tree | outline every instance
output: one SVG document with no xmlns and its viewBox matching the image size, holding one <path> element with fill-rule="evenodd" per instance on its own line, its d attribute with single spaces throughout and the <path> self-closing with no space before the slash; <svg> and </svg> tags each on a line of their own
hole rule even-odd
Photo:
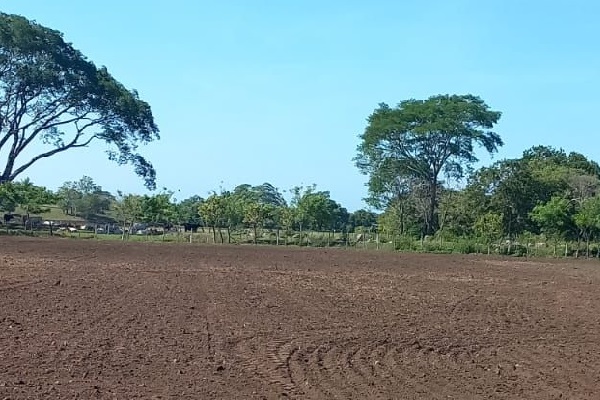
<svg viewBox="0 0 600 400">
<path fill-rule="evenodd" d="M 490 247 L 493 242 L 500 239 L 502 236 L 502 215 L 495 213 L 487 213 L 479 216 L 476 221 L 474 228 L 476 233 L 479 237 L 483 239 L 487 246 L 487 251 L 490 255 Z"/>
<path fill-rule="evenodd" d="M 471 208 L 470 212 L 477 216 L 489 212 L 503 215 L 503 232 L 510 237 L 516 233 L 520 233 L 531 228 L 530 213 L 536 204 L 547 201 L 546 187 L 543 181 L 535 177 L 527 162 L 518 159 L 499 161 L 488 167 L 483 167 L 472 175 L 464 192 Z"/>
<path fill-rule="evenodd" d="M 203 224 L 202 218 L 200 216 L 198 212 L 200 204 L 205 200 L 199 196 L 192 196 L 192 197 L 185 199 L 176 205 L 178 220 L 179 223 L 183 224 L 186 230 L 194 230 Z"/>
<path fill-rule="evenodd" d="M 378 215 L 376 213 L 362 209 L 360 209 L 350 214 L 349 219 L 349 224 L 352 228 L 361 227 L 371 227 L 377 224 Z"/>
<path fill-rule="evenodd" d="M 252 186 L 249 184 L 243 184 L 235 187 L 232 193 L 234 195 L 246 202 L 256 202 L 261 204 L 279 207 L 285 206 L 287 204 L 279 190 L 269 183 L 264 183 L 257 186 Z"/>
<path fill-rule="evenodd" d="M 228 191 L 222 191 L 220 196 L 221 200 L 221 206 L 223 211 L 222 222 L 226 227 L 228 236 L 228 243 L 231 243 L 232 231 L 237 227 L 243 223 L 246 204 L 253 201 L 244 198 Z"/>
<path fill-rule="evenodd" d="M 280 223 L 285 233 L 285 245 L 288 246 L 288 239 L 289 235 L 292 231 L 293 226 L 297 218 L 296 215 L 296 208 L 291 206 L 286 206 L 281 208 L 280 207 L 279 218 Z"/>
<path fill-rule="evenodd" d="M 369 116 L 367 128 L 360 137 L 361 141 L 357 149 L 358 153 L 354 160 L 360 171 L 376 180 L 390 181 L 399 178 L 415 178 L 424 182 L 427 189 L 427 211 L 423 229 L 423 234 L 433 234 L 437 228 L 437 203 L 441 175 L 456 178 L 463 177 L 465 170 L 478 160 L 475 154 L 475 145 L 482 146 L 490 153 L 495 153 L 503 143 L 499 135 L 491 131 L 501 116 L 501 112 L 493 111 L 478 97 L 471 95 L 437 95 L 424 100 L 404 100 L 395 109 L 383 103 Z M 371 179 L 369 184 L 375 183 Z"/>
<path fill-rule="evenodd" d="M 114 198 L 110 193 L 103 190 L 102 187 L 96 184 L 91 177 L 85 176 L 78 181 L 74 182 L 65 182 L 59 189 L 57 193 L 58 199 L 58 203 L 65 213 L 75 216 L 80 216 L 86 219 L 93 219 L 99 215 L 110 209 L 110 206 Z"/>
<path fill-rule="evenodd" d="M 143 217 L 143 197 L 138 195 L 130 194 L 125 195 L 120 190 L 113 206 L 116 218 L 120 223 L 122 227 L 122 240 L 125 240 L 130 234 L 134 224 L 141 221 Z"/>
<path fill-rule="evenodd" d="M 580 234 L 584 239 L 586 243 L 586 256 L 589 257 L 590 253 L 590 240 L 593 234 L 597 232 L 600 227 L 600 197 L 592 197 L 583 201 L 579 209 L 574 216 L 574 221 L 578 229 Z"/>
<path fill-rule="evenodd" d="M 36 214 L 49 211 L 47 205 L 52 203 L 56 200 L 54 194 L 49 190 L 44 187 L 34 185 L 28 178 L 20 182 L 7 182 L 0 185 L 0 210 L 10 213 L 12 213 L 19 207 L 23 210 L 24 214 L 22 219 L 24 227 L 26 227 L 32 213 Z"/>
<path fill-rule="evenodd" d="M 534 207 L 531 213 L 532 220 L 540 225 L 542 232 L 550 239 L 554 241 L 554 256 L 556 256 L 556 249 L 558 241 L 567 237 L 568 233 L 573 228 L 573 205 L 570 201 L 559 196 L 553 196 L 547 203 L 538 205 Z"/>
<path fill-rule="evenodd" d="M 325 228 L 329 229 L 331 226 L 337 211 L 340 206 L 335 201 L 331 200 L 329 191 L 316 191 L 316 184 L 306 188 L 296 187 L 292 189 L 294 195 L 292 201 L 297 210 L 297 222 L 301 225 L 301 229 L 305 226 L 315 230 L 322 230 Z"/>
<path fill-rule="evenodd" d="M 66 182 L 57 190 L 58 205 L 66 215 L 77 215 L 77 211 L 78 203 L 82 196 L 82 195 L 79 191 L 75 182 Z"/>
<path fill-rule="evenodd" d="M 404 221 L 401 215 L 401 207 L 390 204 L 382 214 L 380 214 L 377 220 L 379 231 L 384 234 L 393 236 L 398 235 L 405 235 L 405 228 Z"/>
<path fill-rule="evenodd" d="M 213 232 L 213 242 L 216 243 L 216 227 L 219 227 L 219 233 L 221 233 L 221 226 L 226 209 L 226 204 L 222 196 L 216 193 L 212 193 L 199 207 L 199 214 L 208 226 L 212 228 Z M 223 244 L 223 239 L 221 235 L 221 241 Z"/>
<path fill-rule="evenodd" d="M 244 211 L 244 215 L 243 222 L 248 224 L 252 227 L 253 231 L 253 240 L 254 244 L 257 244 L 258 233 L 257 232 L 257 228 L 263 224 L 267 216 L 267 206 L 261 203 L 257 202 L 250 202 L 245 204 Z"/>
<path fill-rule="evenodd" d="M 164 238 L 164 233 L 168 226 L 173 223 L 176 217 L 174 204 L 171 201 L 172 193 L 167 191 L 150 196 L 148 195 L 143 196 L 141 201 L 142 213 L 142 221 L 154 226 L 159 226 L 163 228 L 163 236 Z"/>
<path fill-rule="evenodd" d="M 2 211 L 10 213 L 14 212 L 19 204 L 19 194 L 14 183 L 10 182 L 5 182 L 7 183 L 0 184 L 0 211 Z"/>
<path fill-rule="evenodd" d="M 137 152 L 138 146 L 159 139 L 159 131 L 154 121 L 150 106 L 140 99 L 137 92 L 127 89 L 110 75 L 106 68 L 98 68 L 70 44 L 64 41 L 61 33 L 16 15 L 0 13 L 0 153 L 4 153 L 6 163 L 0 175 L 0 183 L 12 181 L 37 162 L 75 148 L 85 147 L 95 140 L 102 141 L 109 145 L 108 157 L 120 165 L 131 164 L 150 190 L 155 188 L 155 170 L 147 160 Z M 31 157 L 31 149 L 41 149 L 37 153 Z"/>
<path fill-rule="evenodd" d="M 25 218 L 23 218 L 23 224 L 26 225 L 30 218 L 31 213 L 37 214 L 49 211 L 48 205 L 53 203 L 56 199 L 56 197 L 51 191 L 44 187 L 34 185 L 28 178 L 20 182 L 15 185 L 17 193 L 17 197 L 20 206 L 25 213 Z"/>
</svg>

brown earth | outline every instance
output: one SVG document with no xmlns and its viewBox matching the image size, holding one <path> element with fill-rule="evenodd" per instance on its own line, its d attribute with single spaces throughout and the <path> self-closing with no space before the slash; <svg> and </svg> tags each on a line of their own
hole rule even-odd
<svg viewBox="0 0 600 400">
<path fill-rule="evenodd" d="M 348 250 L 120 243 L 62 239 L 23 239 L 0 237 L 0 399 L 276 399 L 281 398 L 314 399 L 600 399 L 600 264 L 597 260 L 572 262 L 478 257 L 379 253 Z"/>
</svg>

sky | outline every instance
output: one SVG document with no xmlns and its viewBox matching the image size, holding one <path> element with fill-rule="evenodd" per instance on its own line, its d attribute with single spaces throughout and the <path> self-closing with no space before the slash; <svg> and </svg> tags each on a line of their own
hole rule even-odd
<svg viewBox="0 0 600 400">
<path fill-rule="evenodd" d="M 481 166 L 499 159 L 517 157 L 532 145 L 545 144 L 599 159 L 600 134 L 596 118 L 600 113 L 600 23 L 600 2 L 577 0 L 530 1 L 506 0 L 425 0 L 421 1 L 353 0 L 230 0 L 221 2 L 197 0 L 144 1 L 0 0 L 0 11 L 22 15 L 64 33 L 64 37 L 98 66 L 105 65 L 113 76 L 151 105 L 162 139 L 141 149 L 157 168 L 157 187 L 172 190 L 179 199 L 244 183 L 259 184 L 269 182 L 283 191 L 297 185 L 316 184 L 318 189 L 330 191 L 332 197 L 351 211 L 364 207 L 366 176 L 360 174 L 352 160 L 368 117 L 381 101 L 394 106 L 404 99 L 423 99 L 436 94 L 473 94 L 481 97 L 492 109 L 503 112 L 496 130 L 506 143 L 492 159 L 480 151 Z M 77 149 L 37 163 L 27 174 L 35 183 L 54 189 L 65 182 L 89 175 L 106 190 L 145 193 L 142 180 L 127 166 L 120 167 L 107 160 L 101 142 L 86 149 Z"/>
</svg>

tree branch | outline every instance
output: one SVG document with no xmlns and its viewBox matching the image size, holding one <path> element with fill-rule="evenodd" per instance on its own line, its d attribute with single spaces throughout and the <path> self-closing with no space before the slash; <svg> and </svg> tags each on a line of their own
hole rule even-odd
<svg viewBox="0 0 600 400">
<path fill-rule="evenodd" d="M 17 149 L 17 155 L 23 151 L 31 142 L 34 138 L 38 136 L 42 131 L 56 127 L 76 122 L 81 119 L 86 117 L 84 116 L 78 116 L 70 119 L 58 121 L 53 123 L 46 122 L 45 125 L 41 126 L 37 128 L 25 139 L 25 135 L 21 136 L 21 140 L 19 141 L 19 145 Z M 81 136 L 84 131 L 78 129 L 77 136 Z M 50 119 L 54 120 L 55 118 Z"/>
<path fill-rule="evenodd" d="M 9 180 L 13 180 L 20 174 L 36 162 L 43 158 L 47 158 L 64 151 L 74 148 L 78 148 L 85 147 L 91 143 L 95 138 L 96 140 L 96 135 L 91 136 L 89 139 L 81 143 L 77 143 L 82 134 L 77 134 L 73 140 L 66 145 L 46 152 L 34 157 L 28 162 L 15 170 L 10 176 Z"/>
<path fill-rule="evenodd" d="M 47 119 L 45 123 L 51 122 L 54 119 L 59 117 L 73 107 L 71 105 L 61 112 L 57 113 L 64 100 L 63 98 L 57 98 L 51 102 L 46 105 L 43 110 L 39 110 L 35 115 L 31 117 L 31 122 L 19 128 L 24 131 L 37 124 L 40 120 Z"/>
</svg>

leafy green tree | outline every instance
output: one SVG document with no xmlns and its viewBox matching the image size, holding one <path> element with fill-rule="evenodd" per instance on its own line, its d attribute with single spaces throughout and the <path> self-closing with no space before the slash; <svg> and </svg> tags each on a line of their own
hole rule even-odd
<svg viewBox="0 0 600 400">
<path fill-rule="evenodd" d="M 233 191 L 232 194 L 246 202 L 252 202 L 279 207 L 285 206 L 287 203 L 279 190 L 269 183 L 264 183 L 257 186 L 253 186 L 248 184 L 244 184 L 236 186 Z"/>
<path fill-rule="evenodd" d="M 282 207 L 287 205 L 287 203 L 281 192 L 275 187 L 269 183 L 264 183 L 254 188 L 258 195 L 258 201 L 263 204 L 272 206 L 277 207 Z"/>
<path fill-rule="evenodd" d="M 246 217 L 246 212 L 248 207 L 255 209 L 261 208 L 260 214 L 264 216 L 259 225 L 270 229 L 275 228 L 279 228 L 279 209 L 288 205 L 279 190 L 269 183 L 264 183 L 257 186 L 246 184 L 236 186 L 232 192 L 230 201 L 232 222 L 233 226 L 238 225 L 243 222 L 246 223 L 255 230 L 255 224 L 245 221 Z"/>
<path fill-rule="evenodd" d="M 64 41 L 61 33 L 17 15 L 0 13 L 0 150 L 6 154 L 4 170 L 0 174 L 0 183 L 14 180 L 30 167 L 41 160 L 75 148 L 85 147 L 95 140 L 103 142 L 109 146 L 108 157 L 119 164 L 132 164 L 137 175 L 143 178 L 147 187 L 151 189 L 155 188 L 155 170 L 147 160 L 137 152 L 138 146 L 159 138 L 159 131 L 154 121 L 150 106 L 140 99 L 137 92 L 127 89 L 110 75 L 106 68 L 98 68 L 70 44 Z"/>
<path fill-rule="evenodd" d="M 142 197 L 142 221 L 153 226 L 159 226 L 163 228 L 163 232 L 176 220 L 176 212 L 175 205 L 171 202 L 172 192 L 165 191 L 151 196 L 147 195 Z"/>
<path fill-rule="evenodd" d="M 77 209 L 80 199 L 81 201 L 82 194 L 77 188 L 77 184 L 74 182 L 66 182 L 57 190 L 58 205 L 66 215 L 77 215 Z"/>
<path fill-rule="evenodd" d="M 4 211 L 8 213 L 13 213 L 19 206 L 24 212 L 22 220 L 25 227 L 30 219 L 30 214 L 37 214 L 49 211 L 48 205 L 53 203 L 56 199 L 54 194 L 49 190 L 44 187 L 34 185 L 28 178 L 20 182 L 7 182 L 0 185 L 0 210 Z"/>
<path fill-rule="evenodd" d="M 330 193 L 327 191 L 316 191 L 316 184 L 306 188 L 296 187 L 292 189 L 293 195 L 292 203 L 297 209 L 296 215 L 297 221 L 301 228 L 306 227 L 316 230 L 328 229 L 332 226 L 336 216 L 341 210 L 341 206 L 330 198 Z"/>
<path fill-rule="evenodd" d="M 534 232 L 538 231 L 539 225 L 531 220 L 531 212 L 536 205 L 547 203 L 554 196 L 580 200 L 594 195 L 600 186 L 598 177 L 588 172 L 594 170 L 594 163 L 580 158 L 583 156 L 568 155 L 563 152 L 547 147 L 537 146 L 525 151 L 521 158 L 500 161 L 476 171 L 469 179 L 469 183 L 465 191 L 472 200 L 470 206 L 473 213 L 478 215 L 488 211 L 504 214 L 503 229 L 509 237 L 528 231 Z"/>
<path fill-rule="evenodd" d="M 503 218 L 501 214 L 493 213 L 489 212 L 478 217 L 475 223 L 474 229 L 478 237 L 484 240 L 484 241 L 487 246 L 488 255 L 491 251 L 491 244 L 496 241 L 500 240 L 502 237 L 502 220 Z"/>
<path fill-rule="evenodd" d="M 199 207 L 199 214 L 203 220 L 213 231 L 213 242 L 217 243 L 216 234 L 216 229 L 218 226 L 222 244 L 224 242 L 221 231 L 222 222 L 227 210 L 227 206 L 226 202 L 222 196 L 216 193 L 212 193 Z"/>
<path fill-rule="evenodd" d="M 447 234 L 456 237 L 472 237 L 474 234 L 474 226 L 477 218 L 481 213 L 480 205 L 468 190 L 445 190 L 441 193 L 439 205 L 439 219 L 440 223 L 439 234 Z"/>
<path fill-rule="evenodd" d="M 232 231 L 238 227 L 243 223 L 246 205 L 253 201 L 251 200 L 227 191 L 222 191 L 221 196 L 223 210 L 222 223 L 226 226 L 228 237 L 228 243 L 231 243 Z"/>
<path fill-rule="evenodd" d="M 183 225 L 188 229 L 193 230 L 202 225 L 203 221 L 198 212 L 199 207 L 205 199 L 199 196 L 192 196 L 192 197 L 185 199 L 176 205 L 176 210 L 178 218 L 178 222 Z"/>
<path fill-rule="evenodd" d="M 59 206 L 68 214 L 82 217 L 89 220 L 94 219 L 99 215 L 109 210 L 114 197 L 110 193 L 103 190 L 102 187 L 96 184 L 91 177 L 85 176 L 78 181 L 74 182 L 65 182 L 59 189 L 57 193 L 58 201 Z"/>
<path fill-rule="evenodd" d="M 353 229 L 357 227 L 371 227 L 377 224 L 377 220 L 378 216 L 376 213 L 362 209 L 360 209 L 350 214 L 349 219 L 349 224 Z"/>
<path fill-rule="evenodd" d="M 25 213 L 24 223 L 25 225 L 30 218 L 30 214 L 40 214 L 49 211 L 48 205 L 51 204 L 56 200 L 56 196 L 51 191 L 44 187 L 34 185 L 28 178 L 14 185 L 17 191 L 17 196 L 20 206 Z"/>
<path fill-rule="evenodd" d="M 280 207 L 278 215 L 279 217 L 279 222 L 285 233 L 285 245 L 287 246 L 289 242 L 289 236 L 291 233 L 296 220 L 297 220 L 296 213 L 297 208 L 291 206 Z"/>
<path fill-rule="evenodd" d="M 346 229 L 350 222 L 350 218 L 351 216 L 347 209 L 337 202 L 329 198 L 331 213 L 331 224 L 330 228 L 333 232 L 334 230 L 341 231 Z"/>
<path fill-rule="evenodd" d="M 554 242 L 554 256 L 556 256 L 556 248 L 559 241 L 567 238 L 569 233 L 573 227 L 573 215 L 574 211 L 572 202 L 559 196 L 554 196 L 546 203 L 535 206 L 531 213 L 532 220 L 539 224 L 543 233 Z"/>
<path fill-rule="evenodd" d="M 245 204 L 244 211 L 244 217 L 243 222 L 248 224 L 252 227 L 253 231 L 253 239 L 255 245 L 257 242 L 258 234 L 257 230 L 264 222 L 267 217 L 268 208 L 264 204 L 257 202 L 250 202 Z"/>
<path fill-rule="evenodd" d="M 18 206 L 20 201 L 19 194 L 16 188 L 14 183 L 10 182 L 7 182 L 0 184 L 0 210 L 5 212 L 10 213 L 14 212 Z"/>
<path fill-rule="evenodd" d="M 576 152 L 572 152 L 568 154 L 562 149 L 557 149 L 550 146 L 533 146 L 523 152 L 523 160 L 536 163 L 559 165 L 574 170 L 578 170 L 587 175 L 592 175 L 600 177 L 600 166 L 597 162 L 590 160 L 582 154 Z"/>
<path fill-rule="evenodd" d="M 592 197 L 583 201 L 580 207 L 574 216 L 574 221 L 579 231 L 580 236 L 585 240 L 586 246 L 586 256 L 590 257 L 590 240 L 594 234 L 596 234 L 600 228 L 600 197 Z"/>
<path fill-rule="evenodd" d="M 392 236 L 399 235 L 404 235 L 405 229 L 401 208 L 401 206 L 399 205 L 390 204 L 384 212 L 378 216 L 377 222 L 379 230 L 381 233 Z"/>
<path fill-rule="evenodd" d="M 465 193 L 468 198 L 472 213 L 477 216 L 490 212 L 503 215 L 503 231 L 510 237 L 526 230 L 531 230 L 530 212 L 537 203 L 549 200 L 545 195 L 546 189 L 542 182 L 534 176 L 527 163 L 520 160 L 502 160 L 488 167 L 484 167 L 474 173 L 470 179 Z"/>
<path fill-rule="evenodd" d="M 140 222 L 143 218 L 144 213 L 143 204 L 143 196 L 132 194 L 125 194 L 119 190 L 117 197 L 113 203 L 113 208 L 115 216 L 122 228 L 122 241 L 128 238 L 133 228 L 134 224 Z"/>
<path fill-rule="evenodd" d="M 437 228 L 437 203 L 439 194 L 440 178 L 443 175 L 456 178 L 462 177 L 468 167 L 478 160 L 475 154 L 475 145 L 483 146 L 489 153 L 494 153 L 503 143 L 499 135 L 491 131 L 501 116 L 501 112 L 493 111 L 478 97 L 471 95 L 439 95 L 423 100 L 405 100 L 394 109 L 383 102 L 369 117 L 365 132 L 360 136 L 361 140 L 355 162 L 361 172 L 377 180 L 390 181 L 397 178 L 416 178 L 427 184 L 427 208 L 423 230 L 425 234 L 434 234 Z M 369 184 L 375 183 L 370 179 Z"/>
</svg>

